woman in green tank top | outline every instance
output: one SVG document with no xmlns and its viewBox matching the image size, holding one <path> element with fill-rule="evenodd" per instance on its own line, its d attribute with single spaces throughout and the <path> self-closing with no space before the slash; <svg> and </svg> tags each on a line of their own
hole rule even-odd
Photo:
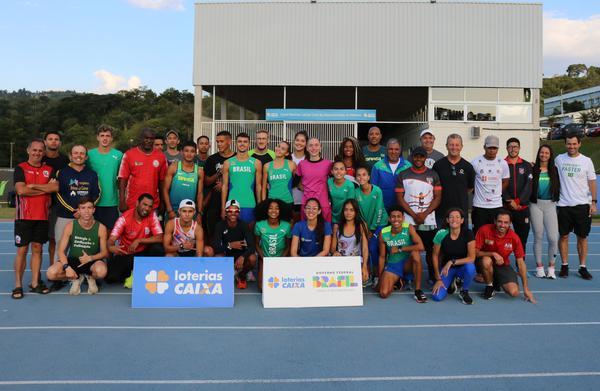
<svg viewBox="0 0 600 391">
<path fill-rule="evenodd" d="M 293 176 L 296 170 L 296 165 L 291 159 L 290 151 L 291 147 L 287 141 L 281 141 L 275 149 L 275 160 L 264 165 L 263 169 L 262 184 L 262 200 L 271 199 L 278 199 L 287 204 L 293 204 L 292 185 Z"/>
</svg>

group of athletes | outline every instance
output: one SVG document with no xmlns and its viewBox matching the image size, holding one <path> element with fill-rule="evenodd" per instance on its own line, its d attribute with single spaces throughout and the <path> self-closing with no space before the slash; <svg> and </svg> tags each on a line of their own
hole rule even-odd
<svg viewBox="0 0 600 391">
<path fill-rule="evenodd" d="M 405 160 L 400 142 L 393 137 L 381 146 L 382 132 L 376 126 L 368 130 L 368 144 L 362 147 L 355 138 L 345 137 L 333 162 L 322 157 L 320 140 L 300 130 L 291 142 L 281 141 L 270 151 L 268 131 L 258 130 L 254 141 L 245 133 L 236 134 L 235 141 L 227 130 L 216 134 L 217 152 L 209 156 L 210 140 L 205 136 L 182 143 L 178 132 L 170 129 L 162 139 L 151 129 L 142 130 L 138 145 L 123 153 L 112 147 L 114 128 L 102 124 L 97 131 L 98 146 L 90 150 L 84 145 L 73 145 L 67 158 L 60 153 L 61 135 L 55 131 L 28 143 L 28 159 L 16 167 L 14 175 L 17 208 L 14 231 L 16 250 L 14 299 L 24 298 L 23 279 L 28 252 L 31 248 L 31 280 L 28 291 L 43 294 L 63 288 L 70 281 L 69 294 L 78 295 L 85 280 L 90 294 L 98 292 L 97 279 L 131 288 L 134 256 L 202 257 L 225 256 L 234 258 L 237 289 L 246 289 L 248 281 L 256 279 L 261 290 L 263 257 L 359 256 L 362 262 L 363 287 L 372 286 L 384 299 L 394 291 L 414 285 L 414 299 L 421 304 L 428 300 L 422 288 L 423 266 L 420 253 L 425 252 L 427 279 L 436 302 L 455 292 L 464 304 L 474 303 L 468 291 L 474 280 L 486 285 L 482 297 L 490 300 L 499 289 L 514 297 L 519 296 L 519 276 L 525 300 L 536 301 L 528 285 L 524 251 L 530 227 L 534 230 L 535 277 L 556 279 L 555 262 L 559 251 L 562 260 L 559 277 L 568 277 L 568 234 L 575 231 L 579 258 L 579 275 L 585 280 L 593 279 L 586 267 L 587 240 L 596 206 L 596 178 L 592 160 L 578 152 L 582 142 L 576 134 L 565 139 L 567 152 L 555 157 L 551 146 L 541 145 L 533 165 L 520 157 L 520 141 L 514 137 L 507 140 L 505 158 L 499 157 L 500 139 L 494 135 L 485 137 L 484 153 L 469 162 L 461 156 L 463 141 L 458 133 L 446 137 L 447 156 L 434 149 L 435 135 L 429 128 L 420 132 L 421 145 L 413 149 Z M 53 283 L 48 288 L 41 277 L 42 247 L 47 241 L 50 261 L 46 276 Z M 545 232 L 548 240 L 547 269 L 542 262 L 542 241 Z M 471 231 L 469 227 L 469 195 L 472 191 Z M 516 270 L 511 266 L 510 255 L 516 259 Z"/>
</svg>

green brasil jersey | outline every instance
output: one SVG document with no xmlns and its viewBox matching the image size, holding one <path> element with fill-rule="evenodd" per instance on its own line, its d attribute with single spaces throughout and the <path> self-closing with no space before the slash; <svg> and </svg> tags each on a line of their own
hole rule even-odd
<svg viewBox="0 0 600 391">
<path fill-rule="evenodd" d="M 267 170 L 269 191 L 268 189 L 268 197 L 272 199 L 278 199 L 289 204 L 293 203 L 292 188 L 292 181 L 293 177 L 292 172 L 289 166 L 289 160 L 284 160 L 284 165 L 280 168 L 274 168 L 274 162 L 270 162 Z"/>
<path fill-rule="evenodd" d="M 237 156 L 229 158 L 229 168 L 228 172 L 229 176 L 229 189 L 227 201 L 228 200 L 236 199 L 242 208 L 253 208 L 256 206 L 255 193 L 255 184 L 256 170 L 255 165 L 256 159 L 251 157 L 243 161 L 238 160 Z"/>
<path fill-rule="evenodd" d="M 386 246 L 386 262 L 391 263 L 396 263 L 401 262 L 407 259 L 410 253 L 402 251 L 392 254 L 391 249 L 394 247 L 399 248 L 397 247 L 409 246 L 413 244 L 413 242 L 409 232 L 409 224 L 405 222 L 402 225 L 402 229 L 399 233 L 393 234 L 391 225 L 382 229 L 381 236 Z"/>
<path fill-rule="evenodd" d="M 342 217 L 343 207 L 344 202 L 349 199 L 355 199 L 355 185 L 349 180 L 345 179 L 341 186 L 336 185 L 333 178 L 329 178 L 327 181 L 331 203 L 332 209 L 332 223 L 338 223 Z"/>
<path fill-rule="evenodd" d="M 256 223 L 255 228 L 255 234 L 258 239 L 259 237 L 260 247 L 265 257 L 277 257 L 282 255 L 286 247 L 286 239 L 291 238 L 291 227 L 289 223 L 282 220 L 277 228 L 273 228 L 269 225 L 268 220 L 263 220 Z"/>
<path fill-rule="evenodd" d="M 370 194 L 365 194 L 360 188 L 356 189 L 356 199 L 359 205 L 361 214 L 367 225 L 370 231 L 374 231 L 379 227 L 388 223 L 388 215 L 384 205 L 382 190 L 377 186 L 373 184 Z"/>
<path fill-rule="evenodd" d="M 86 230 L 78 223 L 78 220 L 73 220 L 73 228 L 69 240 L 69 245 L 68 258 L 78 258 L 83 255 L 83 251 L 85 251 L 87 255 L 94 255 L 100 253 L 100 241 L 98 233 L 100 223 L 97 220 L 90 229 Z"/>
<path fill-rule="evenodd" d="M 123 155 L 121 151 L 111 148 L 109 152 L 104 154 L 99 152 L 98 147 L 89 151 L 87 163 L 88 167 L 97 173 L 101 194 L 96 206 L 105 207 L 118 206 L 119 199 L 118 194 L 117 177 Z"/>
</svg>

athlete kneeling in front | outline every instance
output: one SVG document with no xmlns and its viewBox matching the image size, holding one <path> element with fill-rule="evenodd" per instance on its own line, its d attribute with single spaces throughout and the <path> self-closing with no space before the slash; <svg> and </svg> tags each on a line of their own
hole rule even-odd
<svg viewBox="0 0 600 391">
<path fill-rule="evenodd" d="M 189 199 L 184 199 L 179 204 L 178 212 L 180 216 L 168 221 L 165 227 L 165 233 L 163 237 L 163 246 L 165 250 L 165 255 L 171 257 L 177 256 L 184 257 L 200 257 L 205 256 L 209 257 L 214 255 L 212 248 L 204 243 L 204 233 L 201 225 L 194 218 L 196 211 L 195 203 Z"/>
</svg>

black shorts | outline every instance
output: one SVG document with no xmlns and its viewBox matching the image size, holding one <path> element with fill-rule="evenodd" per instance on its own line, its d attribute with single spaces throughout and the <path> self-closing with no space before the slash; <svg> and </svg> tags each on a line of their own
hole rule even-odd
<svg viewBox="0 0 600 391">
<path fill-rule="evenodd" d="M 510 266 L 501 266 L 493 265 L 493 282 L 495 286 L 501 286 L 508 283 L 518 283 L 517 272 Z"/>
<path fill-rule="evenodd" d="M 177 255 L 180 257 L 196 257 L 196 251 L 194 250 L 188 250 L 190 251 L 185 251 L 177 252 Z"/>
<path fill-rule="evenodd" d="M 58 204 L 54 203 L 50 206 L 49 211 L 49 215 L 48 219 L 49 223 L 48 228 L 48 239 L 51 240 L 55 240 L 55 226 L 57 219 Z"/>
<path fill-rule="evenodd" d="M 500 207 L 496 208 L 487 208 L 473 207 L 472 210 L 471 218 L 473 229 L 473 233 L 476 234 L 477 230 L 482 226 L 488 224 L 493 224 L 495 219 L 498 212 L 501 208 Z"/>
<path fill-rule="evenodd" d="M 29 245 L 31 243 L 38 243 L 42 244 L 48 241 L 49 222 L 46 220 L 15 220 L 14 225 L 14 238 L 16 247 L 21 247 Z"/>
<path fill-rule="evenodd" d="M 104 262 L 101 260 L 94 260 L 82 265 L 78 258 L 68 258 L 68 263 L 71 268 L 76 272 L 78 276 L 83 275 L 90 275 L 92 274 L 91 269 L 93 265 L 97 262 Z"/>
<path fill-rule="evenodd" d="M 562 236 L 568 235 L 572 230 L 578 237 L 585 238 L 590 234 L 592 219 L 590 215 L 590 208 L 589 204 L 580 205 L 561 207 L 557 207 L 559 234 Z"/>
<path fill-rule="evenodd" d="M 417 235 L 418 234 L 422 241 L 426 252 L 430 252 L 432 250 L 433 246 L 433 240 L 437 232 L 436 230 L 426 231 L 420 230 L 416 230 Z"/>
<path fill-rule="evenodd" d="M 119 217 L 119 212 L 117 206 L 107 206 L 103 207 L 99 206 L 96 206 L 94 215 L 95 219 L 101 223 L 106 226 L 109 235 Z"/>
</svg>

